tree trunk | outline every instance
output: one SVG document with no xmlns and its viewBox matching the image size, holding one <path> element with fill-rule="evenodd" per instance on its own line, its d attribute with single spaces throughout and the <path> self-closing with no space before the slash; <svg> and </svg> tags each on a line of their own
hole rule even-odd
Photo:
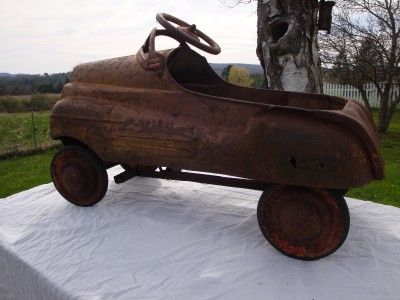
<svg viewBox="0 0 400 300">
<path fill-rule="evenodd" d="M 379 116 L 378 127 L 378 129 L 379 133 L 383 134 L 387 132 L 391 119 L 392 116 L 383 117 Z"/>
<path fill-rule="evenodd" d="M 378 119 L 378 129 L 379 133 L 386 133 L 388 129 L 392 116 L 390 107 L 389 102 L 389 92 L 385 90 L 383 93 L 380 93 L 380 107 Z"/>
<path fill-rule="evenodd" d="M 372 114 L 372 109 L 370 105 L 366 90 L 364 88 L 361 84 L 360 86 L 356 86 L 356 87 L 360 93 L 362 97 L 364 104 L 368 110 L 371 116 Z"/>
<path fill-rule="evenodd" d="M 263 68 L 266 79 L 266 85 L 268 88 L 280 90 L 322 93 L 322 75 L 317 38 L 317 24 L 316 19 L 318 8 L 318 4 L 316 0 L 258 0 L 257 12 L 258 18 L 257 29 L 258 27 L 257 54 Z"/>
</svg>

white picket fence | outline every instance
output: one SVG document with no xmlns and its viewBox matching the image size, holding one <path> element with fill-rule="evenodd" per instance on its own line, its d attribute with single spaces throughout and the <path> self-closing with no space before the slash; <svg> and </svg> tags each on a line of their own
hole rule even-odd
<svg viewBox="0 0 400 300">
<path fill-rule="evenodd" d="M 353 99 L 359 101 L 363 103 L 362 97 L 359 91 L 354 87 L 350 85 L 339 84 L 333 83 L 324 83 L 324 93 L 328 95 L 336 96 Z M 378 91 L 375 85 L 371 83 L 365 85 L 365 87 L 369 101 L 371 107 L 379 107 L 379 96 Z M 399 87 L 395 87 L 391 92 L 391 96 L 392 102 L 396 96 L 399 95 Z M 383 83 L 381 83 L 381 87 L 383 88 Z"/>
</svg>

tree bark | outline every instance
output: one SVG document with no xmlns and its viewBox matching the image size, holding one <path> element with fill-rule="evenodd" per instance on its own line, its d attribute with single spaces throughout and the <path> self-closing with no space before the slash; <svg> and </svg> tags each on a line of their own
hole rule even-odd
<svg viewBox="0 0 400 300">
<path fill-rule="evenodd" d="M 363 85 L 359 86 L 356 86 L 356 87 L 360 93 L 362 97 L 364 104 L 368 110 L 371 115 L 372 115 L 372 109 L 370 104 L 369 101 L 366 90 L 364 89 Z"/>
<path fill-rule="evenodd" d="M 316 19 L 318 8 L 318 4 L 316 0 L 258 0 L 257 11 L 258 19 L 257 30 L 258 35 L 257 46 L 257 54 L 264 71 L 266 79 L 266 85 L 268 88 L 280 90 L 322 93 L 323 89 L 321 65 L 317 40 L 317 24 Z"/>
<path fill-rule="evenodd" d="M 395 98 L 393 102 L 391 102 L 391 97 L 389 92 L 381 94 L 380 108 L 378 118 L 378 129 L 379 133 L 386 133 L 389 127 L 391 121 L 395 112 L 396 112 L 396 108 L 398 104 L 400 101 L 400 95 L 399 95 Z"/>
<path fill-rule="evenodd" d="M 392 116 L 387 116 L 381 117 L 383 116 L 379 115 L 378 125 L 378 129 L 379 133 L 383 134 L 387 132 L 390 122 L 392 118 Z"/>
</svg>

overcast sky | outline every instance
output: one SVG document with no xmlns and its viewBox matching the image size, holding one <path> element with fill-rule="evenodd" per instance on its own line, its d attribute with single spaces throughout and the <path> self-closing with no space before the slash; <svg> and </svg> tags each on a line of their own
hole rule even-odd
<svg viewBox="0 0 400 300">
<path fill-rule="evenodd" d="M 167 12 L 190 23 L 195 23 L 199 29 L 206 33 L 220 44 L 222 51 L 218 56 L 205 55 L 210 62 L 230 62 L 259 63 L 255 54 L 256 42 L 256 7 L 254 3 L 233 8 L 227 8 L 218 0 L 99 0 L 93 1 L 71 0 L 67 1 L 45 0 L 0 0 L 0 72 L 19 73 L 50 73 L 70 71 L 76 64 L 106 58 L 135 54 L 153 27 L 157 26 L 155 16 L 157 12 Z M 178 43 L 170 41 L 165 36 L 156 40 L 156 48 L 161 49 L 175 47 Z"/>
</svg>

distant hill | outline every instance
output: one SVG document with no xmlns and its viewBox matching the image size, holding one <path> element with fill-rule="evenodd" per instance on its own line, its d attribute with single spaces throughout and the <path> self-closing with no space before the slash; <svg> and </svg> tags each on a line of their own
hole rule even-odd
<svg viewBox="0 0 400 300">
<path fill-rule="evenodd" d="M 263 74 L 263 70 L 261 66 L 257 64 L 253 64 L 235 63 L 210 63 L 211 66 L 216 73 L 220 75 L 225 67 L 229 65 L 233 65 L 243 67 L 249 70 L 250 74 Z M 41 76 L 37 74 L 13 74 L 2 72 L 0 72 L 0 77 L 9 77 L 22 76 L 26 75 L 27 77 L 32 76 Z"/>
<path fill-rule="evenodd" d="M 242 67 L 247 69 L 250 73 L 251 74 L 263 74 L 263 70 L 261 66 L 256 64 L 252 64 L 234 63 L 210 63 L 211 66 L 215 72 L 219 75 L 221 75 L 222 72 L 225 67 L 229 65 L 233 65 Z"/>
<path fill-rule="evenodd" d="M 20 95 L 36 93 L 59 93 L 65 83 L 69 81 L 70 72 L 66 73 L 44 74 L 12 74 L 4 72 L 0 72 L 0 95 Z M 260 65 L 254 64 L 232 63 L 210 63 L 211 66 L 216 73 L 221 76 L 221 74 L 224 68 L 229 65 L 233 65 L 246 68 L 250 73 L 253 76 L 259 77 L 263 75 L 263 71 Z"/>
<path fill-rule="evenodd" d="M 42 75 L 36 74 L 13 74 L 2 72 L 0 72 L 0 96 L 5 95 L 21 95 L 37 93 L 59 93 L 66 82 L 69 82 L 69 77 L 70 73 L 60 73 L 50 74 L 50 75 L 46 73 Z"/>
</svg>

